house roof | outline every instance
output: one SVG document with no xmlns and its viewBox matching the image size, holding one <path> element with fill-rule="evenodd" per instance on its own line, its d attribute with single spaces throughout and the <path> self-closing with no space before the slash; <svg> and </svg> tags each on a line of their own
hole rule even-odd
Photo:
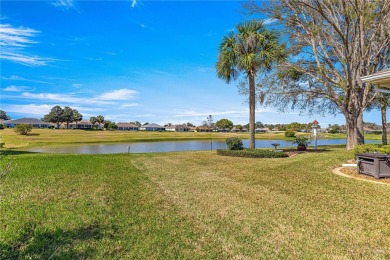
<svg viewBox="0 0 390 260">
<path fill-rule="evenodd" d="M 373 74 L 362 77 L 361 78 L 362 81 L 367 83 L 371 83 L 383 88 L 390 88 L 390 68 L 389 68 Z"/>
<path fill-rule="evenodd" d="M 148 127 L 149 128 L 165 128 L 163 126 L 153 123 L 150 124 L 142 126 L 144 128 Z"/>
<path fill-rule="evenodd" d="M 19 118 L 21 119 L 11 120 L 10 120 L 5 123 L 10 124 L 32 124 L 49 125 L 49 123 L 45 122 L 35 118 Z"/>
<path fill-rule="evenodd" d="M 166 128 L 174 129 L 179 128 L 188 128 L 188 129 L 190 128 L 185 125 L 173 125 L 171 126 L 167 126 Z"/>
<path fill-rule="evenodd" d="M 125 122 L 118 122 L 117 125 L 119 127 L 129 127 L 134 128 L 138 128 L 140 127 L 131 123 Z"/>
</svg>

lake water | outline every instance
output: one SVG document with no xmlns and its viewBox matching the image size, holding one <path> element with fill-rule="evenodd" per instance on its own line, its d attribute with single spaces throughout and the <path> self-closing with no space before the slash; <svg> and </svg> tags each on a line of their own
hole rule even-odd
<svg viewBox="0 0 390 260">
<path fill-rule="evenodd" d="M 150 142 L 110 144 L 93 144 L 73 145 L 55 146 L 41 147 L 30 149 L 28 150 L 32 152 L 47 153 L 76 154 L 103 154 L 126 153 L 139 153 L 162 152 L 187 151 L 206 150 L 226 149 L 226 145 L 225 141 L 201 141 L 178 141 L 156 142 Z M 281 144 L 278 148 L 293 146 L 292 141 L 278 140 L 256 140 L 256 148 L 273 148 L 272 144 L 275 143 Z M 319 145 L 325 145 L 346 144 L 346 139 L 321 139 L 316 143 Z M 379 143 L 380 141 L 369 140 L 365 143 Z M 248 140 L 243 140 L 244 147 L 248 147 Z M 314 142 L 312 141 L 309 146 L 313 146 Z"/>
</svg>

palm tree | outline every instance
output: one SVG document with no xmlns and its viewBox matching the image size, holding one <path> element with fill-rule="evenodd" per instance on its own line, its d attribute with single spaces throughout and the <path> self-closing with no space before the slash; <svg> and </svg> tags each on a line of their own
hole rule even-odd
<svg viewBox="0 0 390 260">
<path fill-rule="evenodd" d="M 101 115 L 99 115 L 96 117 L 97 121 L 97 122 L 100 127 L 102 124 L 104 129 L 104 123 L 105 121 L 103 116 Z"/>
<path fill-rule="evenodd" d="M 95 124 L 98 122 L 96 117 L 90 117 L 90 120 L 88 121 L 90 121 L 92 125 L 92 129 L 94 129 Z"/>
<path fill-rule="evenodd" d="M 81 114 L 75 109 L 73 110 L 74 118 L 74 122 L 76 122 L 76 130 L 78 127 L 78 122 L 80 122 L 83 118 L 82 114 Z"/>
<path fill-rule="evenodd" d="M 285 46 L 278 43 L 278 37 L 275 32 L 265 29 L 262 21 L 257 21 L 254 20 L 242 23 L 236 26 L 237 32 L 232 32 L 223 38 L 219 48 L 218 60 L 216 66 L 218 77 L 224 80 L 229 84 L 231 80 L 235 80 L 239 77 L 240 73 L 244 73 L 249 81 L 249 110 L 250 126 L 249 124 L 250 139 L 249 148 L 255 148 L 255 110 L 256 106 L 255 79 L 258 72 L 263 71 L 270 71 L 275 63 L 280 61 L 286 58 Z"/>
</svg>

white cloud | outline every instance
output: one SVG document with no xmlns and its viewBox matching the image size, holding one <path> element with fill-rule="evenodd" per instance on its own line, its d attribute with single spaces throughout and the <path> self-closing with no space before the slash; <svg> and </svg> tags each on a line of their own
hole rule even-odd
<svg viewBox="0 0 390 260">
<path fill-rule="evenodd" d="M 139 118 L 150 117 L 155 116 L 152 114 L 142 114 L 134 116 L 135 118 Z"/>
<path fill-rule="evenodd" d="M 11 46 L 24 47 L 28 45 L 29 44 L 36 43 L 38 43 L 30 38 L 35 36 L 40 32 L 38 31 L 33 29 L 21 27 L 17 28 L 10 26 L 12 25 L 6 24 L 0 24 L 0 45 L 3 46 Z"/>
<path fill-rule="evenodd" d="M 13 85 L 9 86 L 3 89 L 3 91 L 14 92 L 20 92 L 28 90 L 29 88 L 25 86 L 16 86 Z"/>
<path fill-rule="evenodd" d="M 137 4 L 137 0 L 132 0 L 132 4 L 131 5 L 133 9 Z"/>
<path fill-rule="evenodd" d="M 66 10 L 75 9 L 76 9 L 75 5 L 75 1 L 73 0 L 57 0 L 51 3 L 53 6 L 61 8 Z"/>
<path fill-rule="evenodd" d="M 51 58 L 47 58 L 29 54 L 25 54 L 24 49 L 32 45 L 37 43 L 39 43 L 31 38 L 36 37 L 39 32 L 38 30 L 22 27 L 14 27 L 8 24 L 0 24 L 0 58 L 6 60 L 7 60 L 29 66 L 41 66 L 45 65 L 50 62 L 55 60 Z"/>
<path fill-rule="evenodd" d="M 140 104 L 136 103 L 131 103 L 127 104 L 124 104 L 120 106 L 121 108 L 136 107 L 140 106 Z"/>
<path fill-rule="evenodd" d="M 2 81 L 3 80 L 7 80 L 24 81 L 38 83 L 48 84 L 52 84 L 52 83 L 44 81 L 35 80 L 31 79 L 27 79 L 16 75 L 10 75 L 9 77 L 1 76 Z"/>
<path fill-rule="evenodd" d="M 75 83 L 71 85 L 73 86 L 71 87 L 79 88 L 84 85 Z"/>
<path fill-rule="evenodd" d="M 6 108 L 7 112 L 16 113 L 18 113 L 30 115 L 37 115 L 41 116 L 48 113 L 53 106 L 52 105 L 44 104 L 39 105 L 33 104 L 29 104 L 25 105 L 10 105 L 7 107 Z"/>
<path fill-rule="evenodd" d="M 134 98 L 135 95 L 139 93 L 138 92 L 134 90 L 128 89 L 120 89 L 105 93 L 95 98 L 98 100 L 112 100 L 110 101 L 117 100 L 126 100 Z"/>
<path fill-rule="evenodd" d="M 264 20 L 263 19 L 263 24 L 266 25 L 272 24 L 273 23 L 277 21 L 277 19 L 272 18 L 268 18 Z"/>
<path fill-rule="evenodd" d="M 127 104 L 122 102 L 130 100 L 128 99 L 133 99 L 138 92 L 134 90 L 128 89 L 118 89 L 110 92 L 106 92 L 100 95 L 88 97 L 77 95 L 81 93 L 69 93 L 71 94 L 63 93 L 39 93 L 23 92 L 19 98 L 33 100 L 43 100 L 47 102 L 53 102 L 70 105 L 88 104 L 103 105 L 117 105 L 120 107 L 121 105 L 128 106 L 141 106 L 136 103 Z"/>
<path fill-rule="evenodd" d="M 56 59 L 42 57 L 36 56 L 32 56 L 20 53 L 18 53 L 10 51 L 2 51 L 1 54 L 1 59 L 3 59 L 22 64 L 28 66 L 42 66 L 46 65 L 50 62 L 54 61 Z"/>
</svg>

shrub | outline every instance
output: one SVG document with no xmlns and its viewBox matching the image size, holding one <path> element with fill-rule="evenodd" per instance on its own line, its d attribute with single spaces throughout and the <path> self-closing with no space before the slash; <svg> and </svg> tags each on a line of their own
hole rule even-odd
<svg viewBox="0 0 390 260">
<path fill-rule="evenodd" d="M 227 139 L 226 138 L 226 142 L 228 150 L 241 150 L 243 149 L 243 145 L 242 140 L 237 137 L 232 137 Z"/>
<path fill-rule="evenodd" d="M 237 157 L 256 158 L 281 158 L 288 157 L 287 153 L 281 152 L 276 152 L 268 150 L 253 149 L 235 150 L 224 150 L 220 149 L 216 151 L 218 155 L 227 156 Z"/>
<path fill-rule="evenodd" d="M 295 137 L 295 138 L 293 142 L 293 144 L 297 144 L 297 146 L 302 146 L 307 147 L 310 142 L 311 141 L 307 138 L 303 136 L 299 136 Z"/>
<path fill-rule="evenodd" d="M 2 124 L 0 124 L 0 129 L 4 129 L 4 125 Z"/>
<path fill-rule="evenodd" d="M 32 127 L 31 125 L 23 124 L 19 124 L 21 125 L 16 125 L 14 129 L 14 131 L 22 135 L 26 135 L 30 132 L 32 131 Z"/>
<path fill-rule="evenodd" d="M 359 145 L 354 148 L 354 151 L 355 155 L 359 153 L 372 153 L 376 152 L 377 153 L 390 154 L 390 145 L 381 145 L 369 144 L 365 144 L 363 145 Z"/>
<path fill-rule="evenodd" d="M 285 130 L 285 137 L 295 137 L 295 132 L 291 130 L 287 130 L 286 132 Z"/>
</svg>

